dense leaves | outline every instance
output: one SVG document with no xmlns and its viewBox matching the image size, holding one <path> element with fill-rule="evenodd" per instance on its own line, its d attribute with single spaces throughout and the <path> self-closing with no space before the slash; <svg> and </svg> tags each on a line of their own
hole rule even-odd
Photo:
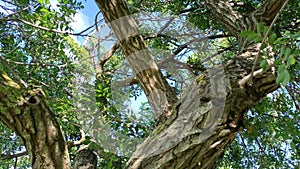
<svg viewBox="0 0 300 169">
<path fill-rule="evenodd" d="M 116 40 L 111 34 L 103 39 L 98 27 L 105 27 L 105 23 L 100 23 L 93 33 L 89 35 L 84 46 L 79 45 L 69 36 L 73 35 L 70 24 L 76 12 L 83 7 L 81 2 L 70 0 L 59 1 L 56 7 L 52 6 L 48 0 L 39 0 L 35 1 L 17 0 L 12 1 L 0 0 L 0 6 L 3 10 L 0 14 L 0 70 L 4 70 L 11 77 L 26 88 L 42 88 L 46 95 L 48 103 L 56 115 L 67 142 L 72 163 L 79 148 L 86 146 L 98 154 L 98 168 L 123 168 L 138 144 L 150 134 L 155 124 L 155 116 L 150 105 L 146 100 L 140 102 L 133 111 L 126 103 L 140 101 L 145 95 L 132 73 L 118 45 L 109 57 L 105 55 L 109 50 L 103 41 L 111 38 L 114 44 Z M 235 141 L 225 153 L 223 158 L 218 161 L 218 168 L 297 168 L 300 164 L 299 111 L 300 89 L 300 46 L 299 13 L 300 3 L 295 0 L 291 0 L 271 29 L 261 23 L 255 26 L 257 30 L 244 30 L 238 37 L 247 39 L 249 43 L 262 43 L 257 65 L 266 71 L 275 67 L 277 76 L 276 82 L 282 85 L 280 89 L 268 95 L 248 111 L 243 124 L 243 128 Z M 141 32 L 165 77 L 176 92 L 179 98 L 185 89 L 186 80 L 196 76 L 215 64 L 225 63 L 236 55 L 239 49 L 239 43 L 237 37 L 231 35 L 221 24 L 206 7 L 203 1 L 179 0 L 174 1 L 146 0 L 136 2 L 127 0 L 131 12 L 143 15 L 147 12 L 153 12 L 153 15 L 174 15 L 191 24 L 185 25 L 182 34 L 193 33 L 200 31 L 209 44 L 204 49 L 197 45 L 193 46 L 188 44 L 189 39 L 177 38 L 176 29 L 180 23 L 170 25 L 164 32 L 167 36 L 157 34 L 156 24 L 140 21 Z M 19 168 L 29 168 L 29 160 L 26 155 L 25 147 L 15 134 L 0 123 L 0 169 L 15 166 Z M 260 6 L 264 1 L 237 0 L 232 2 L 233 8 L 247 16 Z M 174 54 L 173 61 L 166 61 L 177 66 L 175 70 L 164 67 L 166 57 L 162 51 L 170 51 Z M 13 156 L 20 153 L 25 157 Z M 85 105 L 91 106 L 86 109 Z"/>
<path fill-rule="evenodd" d="M 5 10 L 0 15 L 0 61 L 1 59 L 0 69 L 6 71 L 17 82 L 21 83 L 24 87 L 31 88 L 41 87 L 46 95 L 53 111 L 60 117 L 62 129 L 65 131 L 66 139 L 74 140 L 78 138 L 78 129 L 72 124 L 76 119 L 74 109 L 70 100 L 71 80 L 73 76 L 74 66 L 74 62 L 79 59 L 80 53 L 79 47 L 74 45 L 67 34 L 62 34 L 59 32 L 71 31 L 70 24 L 72 17 L 78 9 L 82 8 L 82 4 L 74 1 L 65 1 L 55 9 L 49 3 L 49 1 L 1 1 L 1 8 Z M 1 152 L 4 155 L 23 153 L 25 149 L 15 135 L 1 125 L 2 133 L 8 133 L 1 138 L 2 147 Z M 14 166 L 14 163 L 23 168 L 27 168 L 29 164 L 27 158 L 20 161 L 18 157 L 10 161 L 0 161 L 5 166 Z"/>
</svg>

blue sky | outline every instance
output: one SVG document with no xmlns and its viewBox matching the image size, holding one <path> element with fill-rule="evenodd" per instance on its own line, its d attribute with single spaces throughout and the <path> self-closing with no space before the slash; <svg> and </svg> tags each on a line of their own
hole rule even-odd
<svg viewBox="0 0 300 169">
<path fill-rule="evenodd" d="M 71 26 L 75 33 L 80 32 L 88 27 L 94 23 L 94 21 L 95 17 L 99 10 L 97 5 L 96 4 L 93 0 L 88 0 L 86 1 L 82 0 L 79 2 L 82 2 L 84 6 L 84 9 L 80 10 L 73 18 L 73 23 L 72 21 Z M 50 0 L 51 7 L 55 9 L 57 4 L 58 4 L 57 0 Z M 74 37 L 72 38 L 76 39 L 79 44 L 82 44 L 84 40 L 83 38 L 78 37 Z"/>
</svg>

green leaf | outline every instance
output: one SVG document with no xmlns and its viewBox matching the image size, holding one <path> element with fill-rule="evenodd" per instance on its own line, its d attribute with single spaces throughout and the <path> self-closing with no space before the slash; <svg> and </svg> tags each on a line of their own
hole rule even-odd
<svg viewBox="0 0 300 169">
<path fill-rule="evenodd" d="M 280 53 L 279 52 L 279 57 L 283 56 L 283 55 L 285 51 L 286 46 L 285 48 L 285 46 L 281 46 Z"/>
<path fill-rule="evenodd" d="M 296 62 L 296 58 L 295 60 L 294 56 L 290 56 L 288 61 L 288 65 L 294 65 Z"/>
<path fill-rule="evenodd" d="M 262 38 L 258 36 L 255 40 L 256 43 L 258 43 L 262 42 L 263 38 Z"/>
<path fill-rule="evenodd" d="M 48 0 L 38 0 L 39 3 L 44 4 L 50 4 L 50 1 Z"/>
<path fill-rule="evenodd" d="M 285 68 L 284 64 L 281 64 L 278 69 L 278 72 L 283 72 L 281 71 L 285 70 Z"/>
<path fill-rule="evenodd" d="M 43 9 L 40 9 L 40 11 L 45 13 L 49 13 L 51 12 L 47 9 L 45 8 L 41 8 Z"/>
<path fill-rule="evenodd" d="M 294 141 L 293 141 L 290 143 L 292 150 L 295 150 L 296 148 Z"/>
<path fill-rule="evenodd" d="M 285 86 L 287 85 L 290 80 L 290 75 L 287 69 L 285 67 L 282 71 L 278 72 L 279 74 L 276 80 L 276 84 L 277 82 L 278 84 L 282 82 L 282 85 Z"/>
<path fill-rule="evenodd" d="M 113 163 L 112 159 L 113 158 L 111 158 L 108 163 L 107 165 L 107 169 L 111 169 L 112 167 L 112 161 Z"/>
<path fill-rule="evenodd" d="M 288 71 L 286 71 L 288 70 L 284 71 L 284 79 L 282 83 L 283 86 L 285 86 L 289 83 L 290 79 L 290 75 Z"/>
<path fill-rule="evenodd" d="M 87 145 L 92 141 L 88 140 L 84 140 L 82 143 L 82 144 Z"/>
<path fill-rule="evenodd" d="M 252 32 L 254 33 L 249 34 L 247 38 L 250 42 L 251 41 L 255 39 L 257 37 L 258 37 L 257 33 L 256 33 Z"/>
<path fill-rule="evenodd" d="M 91 142 L 89 145 L 89 149 L 92 150 L 96 150 L 100 148 L 101 148 L 101 146 L 94 142 Z"/>
<path fill-rule="evenodd" d="M 267 59 L 266 61 L 265 59 L 261 61 L 260 65 L 261 69 L 262 67 L 265 72 L 267 70 L 267 66 L 268 64 Z"/>
<path fill-rule="evenodd" d="M 284 55 L 284 59 L 287 60 L 288 60 L 288 59 L 291 54 L 292 50 L 290 48 L 286 48 Z"/>
<path fill-rule="evenodd" d="M 294 34 L 290 35 L 290 38 L 297 40 L 300 40 L 300 31 Z"/>
<path fill-rule="evenodd" d="M 270 43 L 268 44 L 273 44 L 275 41 L 277 37 L 276 33 L 272 33 L 269 37 L 268 42 Z"/>
<path fill-rule="evenodd" d="M 276 83 L 278 83 L 278 84 L 282 82 L 285 78 L 284 75 L 285 77 L 285 72 L 287 72 L 286 68 L 283 66 L 282 70 L 280 69 L 282 65 L 280 65 L 278 72 L 278 77 L 276 79 Z"/>
<path fill-rule="evenodd" d="M 260 34 L 261 34 L 264 26 L 262 22 L 261 22 L 257 24 L 257 33 Z"/>
<path fill-rule="evenodd" d="M 246 31 L 242 31 L 240 34 L 240 37 L 245 37 L 251 34 L 255 33 L 255 32 L 248 30 L 244 30 Z"/>
<path fill-rule="evenodd" d="M 284 38 L 277 38 L 274 43 L 277 44 L 286 44 L 286 39 Z"/>
</svg>

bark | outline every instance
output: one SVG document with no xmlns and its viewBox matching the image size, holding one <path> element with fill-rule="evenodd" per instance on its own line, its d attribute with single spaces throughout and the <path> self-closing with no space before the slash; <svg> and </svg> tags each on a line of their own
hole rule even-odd
<svg viewBox="0 0 300 169">
<path fill-rule="evenodd" d="M 137 149 L 128 162 L 126 168 L 140 169 L 187 168 L 215 168 L 216 161 L 221 157 L 225 149 L 235 138 L 242 125 L 245 112 L 258 101 L 267 94 L 277 89 L 279 86 L 275 81 L 276 77 L 271 71 L 263 72 L 260 70 L 255 70 L 251 81 L 242 86 L 238 83 L 245 79 L 252 71 L 253 63 L 259 51 L 259 44 L 252 44 L 245 41 L 245 39 L 240 39 L 240 54 L 230 61 L 222 66 L 213 68 L 205 72 L 197 78 L 195 84 L 190 87 L 180 101 L 176 103 L 171 101 L 169 103 L 173 104 L 173 109 L 166 113 L 165 120 L 156 127 L 154 131 Z M 277 13 L 285 2 L 284 0 L 268 0 L 258 9 L 248 16 L 244 16 L 233 9 L 229 2 L 217 0 L 206 0 L 206 6 L 210 11 L 232 35 L 238 36 L 243 30 L 255 30 L 257 22 L 263 22 L 267 25 L 271 23 Z M 129 11 L 124 1 L 120 0 L 96 0 L 96 2 L 114 32 L 121 42 L 123 51 L 127 56 L 127 58 L 131 63 L 129 55 L 135 52 L 145 50 L 146 46 L 139 34 L 134 21 L 129 15 Z M 155 76 L 147 73 L 137 77 L 142 85 L 145 92 L 150 91 L 149 82 L 156 82 L 161 81 L 161 75 Z M 134 62 L 131 67 L 139 72 Z M 164 81 L 160 87 L 167 86 Z M 151 61 L 151 66 L 156 64 Z M 155 71 L 159 73 L 156 66 Z M 120 38 L 120 34 L 125 36 Z M 115 23 L 123 23 L 119 25 Z"/>
<path fill-rule="evenodd" d="M 92 150 L 91 150 L 87 147 L 82 147 L 78 152 L 75 159 L 74 160 L 74 164 L 73 169 L 97 169 L 97 154 Z"/>
<path fill-rule="evenodd" d="M 131 67 L 143 89 L 152 107 L 158 115 L 169 116 L 172 109 L 175 104 L 178 100 L 176 94 L 166 81 L 150 53 L 144 41 L 132 16 L 131 16 L 126 4 L 124 1 L 115 0 L 111 1 L 103 0 L 97 0 L 96 2 L 101 10 L 107 22 L 112 29 L 120 43 L 122 49 Z"/>
<path fill-rule="evenodd" d="M 61 131 L 58 123 L 55 119 L 55 117 L 45 102 L 44 95 L 41 89 L 25 89 L 8 77 L 6 73 L 0 71 L 0 120 L 9 128 L 15 132 L 20 137 L 24 144 L 30 157 L 33 169 L 56 169 L 60 168 L 65 169 L 70 169 L 70 163 L 68 151 Z"/>
<path fill-rule="evenodd" d="M 123 0 L 96 0 L 107 21 L 114 31 L 129 62 L 154 109 L 163 113 L 162 120 L 151 135 L 139 146 L 127 164 L 126 168 L 160 169 L 165 168 L 214 168 L 217 160 L 221 157 L 225 149 L 235 138 L 242 125 L 244 115 L 247 110 L 268 93 L 275 90 L 280 86 L 275 83 L 276 76 L 270 71 L 264 72 L 257 70 L 253 73 L 252 81 L 240 87 L 239 82 L 251 73 L 254 59 L 258 52 L 258 45 L 246 43 L 242 38 L 243 49 L 238 56 L 222 66 L 216 66 L 197 77 L 194 84 L 189 87 L 179 102 L 174 92 L 163 77 L 152 57 L 149 53 L 143 39 L 139 34 L 136 24 L 132 18 L 126 5 Z M 14 131 L 22 140 L 30 157 L 33 168 L 43 169 L 70 168 L 70 161 L 67 148 L 58 123 L 53 113 L 47 105 L 42 90 L 38 89 L 29 89 L 21 87 L 1 71 L 0 76 L 0 119 L 6 126 Z M 248 16 L 243 16 L 231 8 L 229 3 L 218 0 L 206 0 L 207 7 L 232 34 L 236 35 L 245 29 L 254 30 L 256 23 L 261 21 L 269 25 L 285 1 L 281 0 L 268 0 L 258 9 Z M 91 152 L 83 151 L 80 153 L 84 158 L 86 153 L 91 154 Z"/>
</svg>

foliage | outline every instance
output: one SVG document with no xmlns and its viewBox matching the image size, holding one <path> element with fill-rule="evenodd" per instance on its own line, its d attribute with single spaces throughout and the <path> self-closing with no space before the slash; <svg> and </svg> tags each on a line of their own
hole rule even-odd
<svg viewBox="0 0 300 169">
<path fill-rule="evenodd" d="M 261 49 L 263 58 L 259 58 L 260 60 L 260 65 L 265 71 L 271 67 L 269 66 L 274 66 L 278 67 L 276 83 L 282 83 L 283 86 L 286 86 L 297 73 L 293 73 L 299 66 L 300 62 L 296 62 L 296 57 L 298 61 L 299 59 L 300 50 L 299 48 L 300 32 L 293 34 L 288 33 L 283 37 L 277 38 L 277 34 L 273 32 L 269 35 L 267 34 L 270 27 L 264 26 L 261 22 L 257 26 L 257 32 L 252 31 L 248 30 L 244 31 L 239 35 L 242 37 L 246 37 L 248 41 L 253 41 L 256 43 L 262 43 Z M 272 53 L 280 53 L 277 55 L 272 57 Z M 269 65 L 270 61 L 274 63 L 274 65 Z M 267 39 L 267 42 L 261 42 L 265 39 Z M 287 43 L 290 46 L 286 46 Z M 272 58 L 275 61 L 271 61 Z"/>
<path fill-rule="evenodd" d="M 9 12 L 0 14 L 0 69 L 5 71 L 18 82 L 29 88 L 41 87 L 45 92 L 51 109 L 55 112 L 66 140 L 69 144 L 70 157 L 73 161 L 79 146 L 88 145 L 90 149 L 97 151 L 99 159 L 98 168 L 123 168 L 134 150 L 125 147 L 135 147 L 138 142 L 148 136 L 155 125 L 155 121 L 151 107 L 148 102 L 142 102 L 136 113 L 127 107 L 123 105 L 124 101 L 136 101 L 145 95 L 138 83 L 125 87 L 116 84 L 129 79 L 135 81 L 132 73 L 128 76 L 123 74 L 130 72 L 123 54 L 118 50 L 102 65 L 100 72 L 94 72 L 101 60 L 97 58 L 108 51 L 94 39 L 89 41 L 88 46 L 80 46 L 70 37 L 72 29 L 70 25 L 72 16 L 83 7 L 81 2 L 70 0 L 59 1 L 57 8 L 53 8 L 48 0 L 27 1 L 17 0 L 11 1 L 10 8 L 0 5 Z M 239 36 L 255 44 L 262 43 L 261 52 L 258 58 L 260 67 L 266 71 L 273 66 L 277 68 L 277 78 L 276 82 L 282 84 L 281 88 L 263 99 L 248 111 L 244 124 L 244 129 L 218 162 L 218 168 L 296 168 L 299 164 L 300 155 L 299 120 L 299 81 L 294 81 L 299 78 L 300 59 L 299 4 L 296 0 L 291 0 L 289 5 L 271 31 L 267 33 L 270 28 L 259 23 L 254 30 L 245 30 Z M 172 1 L 149 0 L 137 1 L 127 0 L 132 12 L 153 12 L 157 14 L 179 15 L 184 19 L 203 33 L 214 47 L 207 47 L 207 50 L 193 52 L 186 50 L 174 58 L 183 65 L 187 65 L 191 68 L 192 76 L 198 75 L 214 63 L 203 63 L 203 58 L 212 58 L 216 63 L 225 62 L 234 57 L 238 49 L 238 40 L 229 34 L 205 7 L 203 2 L 199 0 L 193 1 L 189 0 L 185 1 L 178 0 Z M 150 50 L 157 51 L 155 61 L 160 62 L 166 58 L 160 55 L 162 50 L 174 51 L 185 43 L 180 39 L 172 39 L 172 37 L 151 37 L 154 26 L 150 24 L 142 27 L 141 31 Z M 24 147 L 16 135 L 0 123 L 0 130 L 1 154 L 13 154 L 25 151 Z M 239 0 L 234 2 L 234 8 L 246 15 L 261 5 L 262 1 Z M 17 158 L 0 160 L 0 169 L 17 164 L 18 168 L 28 168 L 29 160 L 26 156 Z M 178 78 L 173 72 L 163 69 L 163 74 L 179 96 L 183 90 Z M 96 104 L 96 109 L 80 110 L 74 103 L 75 101 L 84 105 Z M 88 83 L 76 86 L 73 82 L 84 76 Z M 108 134 L 94 130 L 105 126 L 110 126 Z M 106 144 L 118 143 L 118 149 L 109 149 Z M 187 79 L 187 74 L 178 69 L 175 73 L 182 75 Z M 95 66 L 88 62 L 89 57 L 94 57 Z M 95 98 L 88 97 L 88 92 L 95 92 Z M 80 145 L 71 145 L 77 140 L 83 140 Z M 82 120 L 89 124 L 91 119 L 93 124 L 83 125 Z M 172 28 L 167 32 L 172 35 Z M 90 54 L 95 51 L 95 56 Z"/>
<path fill-rule="evenodd" d="M 76 119 L 71 101 L 69 92 L 71 88 L 70 80 L 73 76 L 74 66 L 74 62 L 80 55 L 78 48 L 72 44 L 68 35 L 59 33 L 61 31 L 71 31 L 70 25 L 72 16 L 82 7 L 81 3 L 73 1 L 63 1 L 55 10 L 49 3 L 49 1 L 40 1 L 10 1 L 12 2 L 1 1 L 5 6 L 0 6 L 8 12 L 0 13 L 0 55 L 1 59 L 0 69 L 4 70 L 18 82 L 29 88 L 42 88 L 46 95 L 52 109 L 59 117 L 61 126 L 66 136 L 66 139 L 75 140 L 78 138 L 78 129 L 72 124 Z M 1 153 L 8 155 L 23 152 L 25 149 L 18 138 L 1 124 L 2 133 L 7 133 L 7 135 L 1 135 L 2 150 Z M 15 162 L 18 163 L 18 167 L 23 168 L 28 168 L 28 158 L 16 158 L 9 161 L 5 160 L 0 161 L 7 164 L 2 166 L 13 166 Z M 48 29 L 53 30 L 58 31 L 49 31 Z"/>
<path fill-rule="evenodd" d="M 265 98 L 258 103 L 248 112 L 246 121 L 244 123 L 245 127 L 236 140 L 225 154 L 223 159 L 218 163 L 222 166 L 225 166 L 233 168 L 297 168 L 299 165 L 299 134 L 300 127 L 298 123 L 299 119 L 299 109 L 295 109 L 293 106 L 293 100 L 286 95 L 281 95 L 287 90 L 281 89 L 268 97 Z"/>
</svg>

